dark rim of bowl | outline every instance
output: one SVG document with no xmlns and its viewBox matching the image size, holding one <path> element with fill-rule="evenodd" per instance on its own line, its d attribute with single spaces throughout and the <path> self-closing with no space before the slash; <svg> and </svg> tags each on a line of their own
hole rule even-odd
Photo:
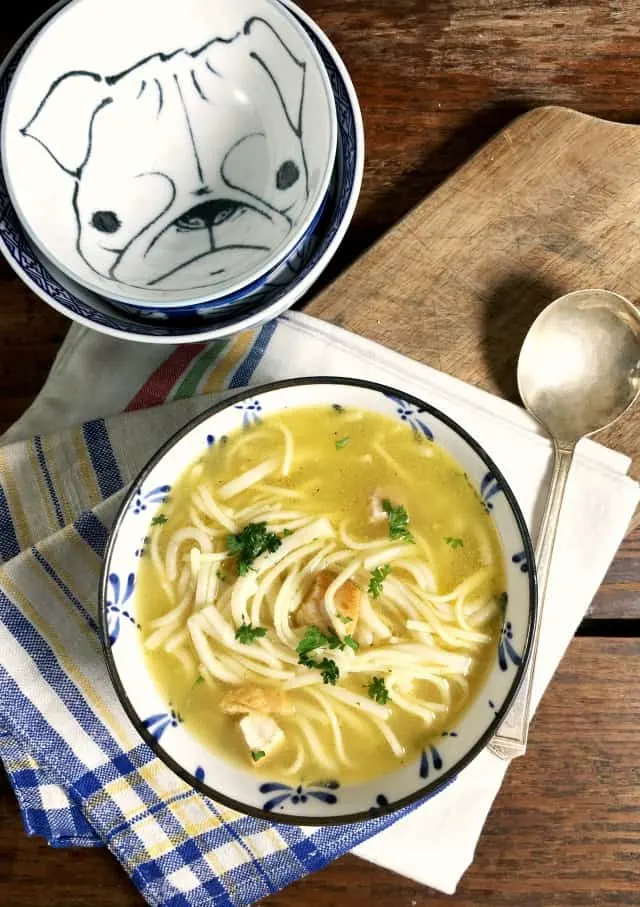
<svg viewBox="0 0 640 907">
<path fill-rule="evenodd" d="M 315 377 L 284 380 L 248 388 L 217 403 L 190 421 L 170 438 L 150 459 L 133 481 L 130 490 L 121 506 L 109 535 L 100 579 L 98 617 L 102 644 L 111 680 L 121 703 L 137 732 L 163 762 L 186 783 L 204 795 L 238 812 L 273 823 L 306 826 L 343 825 L 382 817 L 434 795 L 449 784 L 486 746 L 501 724 L 520 686 L 529 661 L 537 610 L 537 579 L 533 546 L 525 520 L 514 494 L 502 473 L 483 448 L 455 421 L 437 408 L 414 396 L 387 385 L 356 379 L 332 377 Z M 523 543 L 529 569 L 529 615 L 526 639 L 520 663 L 503 704 L 486 730 L 471 748 L 442 775 L 408 795 L 383 806 L 351 814 L 325 817 L 279 814 L 250 806 L 228 796 L 196 778 L 168 754 L 146 729 L 128 697 L 117 670 L 109 643 L 106 613 L 107 585 L 112 552 L 122 522 L 137 488 L 141 486 L 149 473 L 175 444 L 210 417 L 250 397 L 256 397 L 273 391 L 305 385 L 335 385 L 361 387 L 404 400 L 433 415 L 458 434 L 484 462 L 498 481 L 516 521 Z"/>
</svg>

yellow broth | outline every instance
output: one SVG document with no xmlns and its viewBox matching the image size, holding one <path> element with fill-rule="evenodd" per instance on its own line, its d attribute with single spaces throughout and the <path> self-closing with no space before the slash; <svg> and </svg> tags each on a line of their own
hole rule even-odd
<svg viewBox="0 0 640 907">
<path fill-rule="evenodd" d="M 461 467 L 442 448 L 414 431 L 409 425 L 374 412 L 330 407 L 307 407 L 283 411 L 210 447 L 177 481 L 162 512 L 168 521 L 150 526 L 149 535 L 159 534 L 158 550 L 162 558 L 172 532 L 190 524 L 189 509 L 191 496 L 198 487 L 206 486 L 215 499 L 225 483 L 270 458 L 283 459 L 283 435 L 278 425 L 291 431 L 295 451 L 290 475 L 275 473 L 228 501 L 239 512 L 271 489 L 283 489 L 302 494 L 301 499 L 282 499 L 284 510 L 292 508 L 307 515 L 327 516 L 337 528 L 343 521 L 350 536 L 360 541 L 389 539 L 389 522 L 370 522 L 370 498 L 379 488 L 403 501 L 410 520 L 409 528 L 427 552 L 438 595 L 445 595 L 489 562 L 493 568 L 474 593 L 473 598 L 498 599 L 505 587 L 503 554 L 495 526 Z M 205 683 L 197 668 L 191 673 L 174 655 L 161 649 L 146 654 L 149 669 L 167 702 L 180 714 L 190 731 L 226 759 L 249 768 L 265 778 L 303 783 L 330 776 L 325 763 L 314 759 L 312 746 L 294 780 L 283 772 L 295 759 L 294 739 L 298 728 L 298 704 L 304 699 L 309 713 L 309 695 L 295 690 L 287 694 L 296 712 L 276 719 L 285 734 L 285 742 L 277 751 L 254 763 L 238 728 L 238 717 L 222 714 L 218 701 L 229 686 L 208 676 Z M 428 726 L 421 716 L 410 714 L 390 702 L 389 725 L 405 749 L 401 757 L 394 755 L 383 735 L 354 708 L 340 710 L 339 719 L 349 763 L 340 765 L 338 773 L 341 783 L 360 782 L 388 772 L 417 757 L 421 749 L 451 728 L 474 696 L 495 653 L 501 618 L 499 607 L 483 629 L 488 639 L 474 648 L 466 692 L 459 683 L 449 683 L 451 701 Z M 141 562 L 138 581 L 138 617 L 145 637 L 151 622 L 172 608 L 148 553 Z M 320 704 L 316 704 L 313 727 L 329 753 L 335 748 L 332 731 Z M 340 678 L 338 684 L 367 701 L 371 675 L 359 673 Z M 439 701 L 440 695 L 432 680 L 417 680 L 411 694 L 421 702 Z M 220 593 L 237 578 L 237 562 L 231 556 L 218 566 Z M 436 636 L 441 651 L 470 653 Z M 180 563 L 187 563 L 192 545 L 187 543 L 180 550 Z M 366 577 L 361 574 L 357 585 L 366 592 Z M 217 542 L 218 549 L 227 547 L 224 534 Z M 198 662 L 191 642 L 185 646 Z M 413 556 L 417 545 L 406 544 Z M 393 625 L 397 636 L 401 619 Z M 322 695 L 324 684 L 314 688 Z M 268 637 L 274 628 L 266 624 Z M 374 610 L 379 605 L 370 597 Z"/>
</svg>

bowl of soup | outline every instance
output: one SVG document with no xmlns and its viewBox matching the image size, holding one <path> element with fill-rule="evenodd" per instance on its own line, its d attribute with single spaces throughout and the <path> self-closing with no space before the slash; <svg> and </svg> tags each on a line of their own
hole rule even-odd
<svg viewBox="0 0 640 907">
<path fill-rule="evenodd" d="M 441 790 L 486 746 L 510 706 L 527 663 L 536 611 L 535 568 L 531 542 L 522 513 L 503 475 L 477 442 L 444 413 L 400 390 L 348 378 L 297 379 L 243 391 L 207 411 L 178 433 L 151 460 L 134 483 L 112 529 L 102 574 L 100 617 L 107 662 L 118 697 L 141 736 L 167 765 L 199 791 L 241 812 L 281 822 L 315 825 L 357 821 L 404 806 Z"/>
</svg>

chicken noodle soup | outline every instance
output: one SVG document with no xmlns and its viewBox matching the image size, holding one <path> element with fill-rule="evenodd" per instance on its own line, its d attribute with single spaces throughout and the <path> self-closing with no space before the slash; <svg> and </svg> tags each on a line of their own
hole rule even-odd
<svg viewBox="0 0 640 907">
<path fill-rule="evenodd" d="M 306 781 L 329 777 L 355 783 L 397 768 L 450 728 L 471 700 L 496 650 L 505 585 L 503 554 L 493 523 L 460 466 L 441 448 L 405 423 L 373 412 L 337 407 L 291 408 L 217 442 L 190 466 L 172 489 L 170 500 L 153 520 L 139 578 L 140 619 L 149 666 L 158 686 L 191 731 L 220 753 L 273 780 Z"/>
</svg>

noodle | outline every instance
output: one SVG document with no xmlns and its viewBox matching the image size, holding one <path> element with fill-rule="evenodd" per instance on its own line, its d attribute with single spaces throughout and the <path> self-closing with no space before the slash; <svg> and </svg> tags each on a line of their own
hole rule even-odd
<svg viewBox="0 0 640 907">
<path fill-rule="evenodd" d="M 272 473 L 276 469 L 277 463 L 275 460 L 268 460 L 254 467 L 236 478 L 231 480 L 219 490 L 219 495 L 221 499 L 226 500 L 239 494 Z"/>
<path fill-rule="evenodd" d="M 203 485 L 199 487 L 199 493 L 193 495 L 193 503 L 199 510 L 220 524 L 223 529 L 233 533 L 237 531 L 237 525 L 235 521 L 231 519 L 229 510 L 217 503 L 207 488 Z"/>
<path fill-rule="evenodd" d="M 178 553 L 181 545 L 186 541 L 193 541 L 198 543 L 202 552 L 210 552 L 212 549 L 212 544 L 210 538 L 201 530 L 194 527 L 188 526 L 179 530 L 172 534 L 168 543 L 166 551 L 164 571 L 167 581 L 171 583 L 176 580 L 178 573 Z"/>
<path fill-rule="evenodd" d="M 351 760 L 346 754 L 343 737 L 336 715 L 335 709 L 328 704 L 325 697 L 321 696 L 317 691 L 310 689 L 306 693 L 313 698 L 325 712 L 328 716 L 334 739 L 335 748 L 339 759 L 343 764 L 347 765 L 351 764 Z"/>
</svg>

